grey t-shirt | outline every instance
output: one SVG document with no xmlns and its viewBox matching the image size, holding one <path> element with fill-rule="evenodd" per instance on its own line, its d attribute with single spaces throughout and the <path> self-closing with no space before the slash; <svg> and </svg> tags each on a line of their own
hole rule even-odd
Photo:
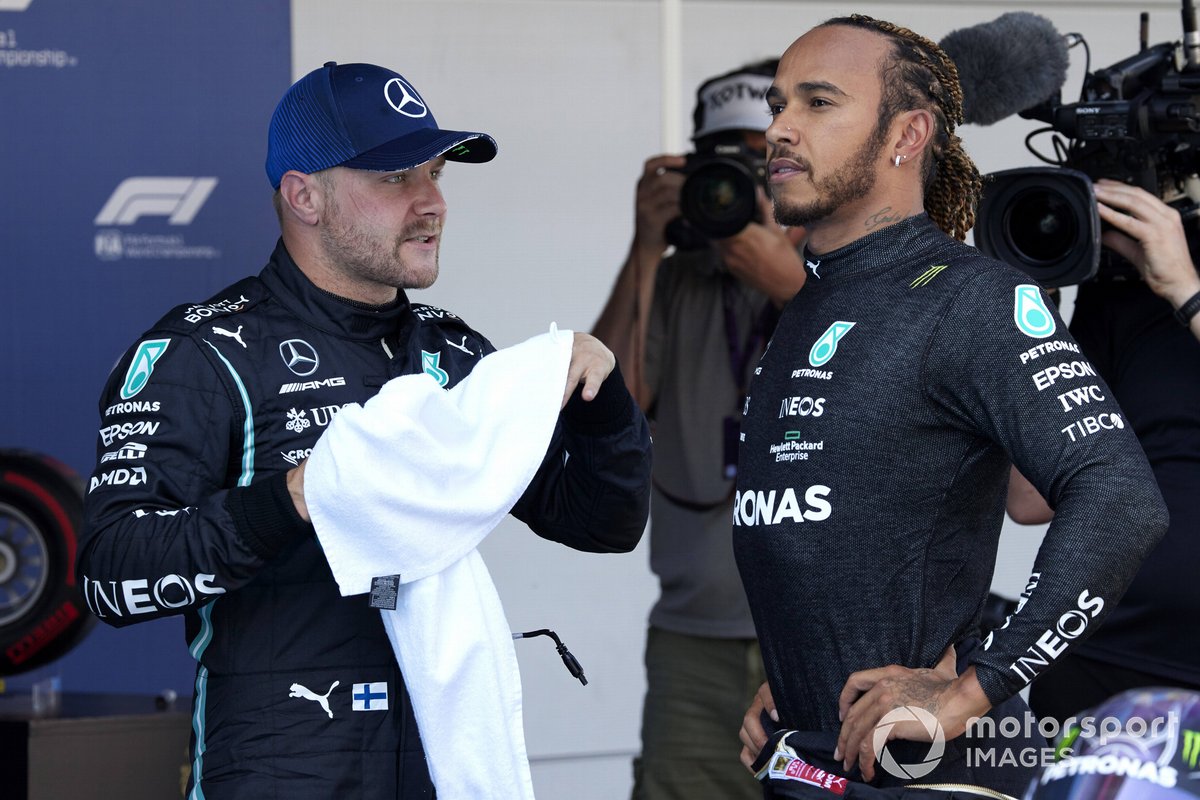
<svg viewBox="0 0 1200 800">
<path fill-rule="evenodd" d="M 736 349 L 744 349 L 770 304 L 765 295 L 736 281 L 726 273 L 715 250 L 681 252 L 665 259 L 659 268 L 646 343 L 645 372 L 656 398 L 649 413 L 654 427 L 654 492 L 652 496 L 650 540 L 651 567 L 660 580 L 661 594 L 649 617 L 653 626 L 679 633 L 719 638 L 754 637 L 755 631 L 732 550 L 730 517 L 734 483 L 725 473 L 725 420 L 739 421 L 745 385 L 735 383 L 726 323 L 726 302 L 734 324 Z M 762 351 L 763 336 L 744 360 L 743 382 Z"/>
</svg>

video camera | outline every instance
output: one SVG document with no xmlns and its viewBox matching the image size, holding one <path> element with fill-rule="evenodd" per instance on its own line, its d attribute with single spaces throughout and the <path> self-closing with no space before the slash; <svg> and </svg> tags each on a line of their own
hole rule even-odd
<svg viewBox="0 0 1200 800">
<path fill-rule="evenodd" d="M 1018 267 L 1047 288 L 1079 283 L 1099 275 L 1116 279 L 1134 275 L 1132 265 L 1100 246 L 1101 227 L 1092 186 L 1093 179 L 1108 178 L 1140 186 L 1179 210 L 1187 221 L 1197 216 L 1200 194 L 1200 41 L 1192 1 L 1182 0 L 1184 40 L 1148 46 L 1148 14 L 1141 15 L 1139 52 L 1107 68 L 1086 73 L 1079 103 L 1062 104 L 1060 90 L 1040 104 L 1019 112 L 1020 117 L 1046 122 L 1051 127 L 1035 130 L 1026 137 L 1026 146 L 1038 159 L 1055 167 L 1005 170 L 987 176 L 975 227 L 975 244 L 988 255 Z M 1029 141 L 1036 135 L 1048 132 L 1063 134 L 1069 142 L 1054 136 L 1055 157 L 1041 155 Z M 1080 35 L 1071 33 L 1072 44 L 1087 44 Z"/>
<path fill-rule="evenodd" d="M 687 175 L 680 194 L 681 217 L 668 223 L 666 230 L 667 241 L 678 249 L 691 250 L 705 248 L 711 239 L 724 238 L 737 234 L 752 221 L 759 221 L 757 188 L 766 186 L 766 155 L 749 147 L 739 133 L 725 141 L 720 141 L 710 148 L 687 154 L 685 166 L 680 170 Z"/>
</svg>

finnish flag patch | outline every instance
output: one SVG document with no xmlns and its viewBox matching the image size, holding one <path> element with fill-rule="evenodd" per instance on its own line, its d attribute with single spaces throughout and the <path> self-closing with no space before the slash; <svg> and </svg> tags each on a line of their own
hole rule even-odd
<svg viewBox="0 0 1200 800">
<path fill-rule="evenodd" d="M 386 682 L 373 682 L 371 683 L 355 683 L 352 687 L 352 711 L 388 711 L 388 691 Z"/>
</svg>

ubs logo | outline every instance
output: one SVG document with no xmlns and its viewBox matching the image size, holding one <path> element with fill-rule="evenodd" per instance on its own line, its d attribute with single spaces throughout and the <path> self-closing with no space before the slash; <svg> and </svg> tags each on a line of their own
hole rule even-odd
<svg viewBox="0 0 1200 800">
<path fill-rule="evenodd" d="M 425 117 L 428 113 L 426 104 L 413 87 L 400 78 L 394 78 L 385 83 L 384 90 L 385 99 L 394 110 L 408 117 L 416 119 Z"/>
<path fill-rule="evenodd" d="M 282 360 L 291 372 L 298 376 L 304 377 L 313 374 L 319 367 L 319 357 L 313 346 L 301 339 L 289 339 L 279 344 L 279 350 Z"/>
</svg>

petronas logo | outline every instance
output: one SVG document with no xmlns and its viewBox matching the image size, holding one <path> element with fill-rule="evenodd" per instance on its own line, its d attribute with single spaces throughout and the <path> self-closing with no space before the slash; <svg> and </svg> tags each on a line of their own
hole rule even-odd
<svg viewBox="0 0 1200 800">
<path fill-rule="evenodd" d="M 1183 745 L 1183 749 L 1182 758 L 1189 768 L 1194 770 L 1200 762 L 1200 731 L 1188 730 L 1182 731 Z"/>
<path fill-rule="evenodd" d="M 440 368 L 440 352 L 433 353 L 421 350 L 423 372 L 436 380 L 440 386 L 445 387 L 449 381 L 449 377 L 447 372 Z"/>
<path fill-rule="evenodd" d="M 947 265 L 936 265 L 931 267 L 924 273 L 910 284 L 910 288 L 916 288 L 927 285 L 943 271 L 949 266 Z"/>
<path fill-rule="evenodd" d="M 1054 318 L 1046 306 L 1040 288 L 1035 285 L 1024 284 L 1015 287 L 1014 321 L 1020 331 L 1031 338 L 1047 338 L 1055 333 L 1056 325 Z"/>
<path fill-rule="evenodd" d="M 144 341 L 138 347 L 128 368 L 123 385 L 120 391 L 120 396 L 127 401 L 139 393 L 148 382 L 156 362 L 165 351 L 170 343 L 170 339 Z"/>
<path fill-rule="evenodd" d="M 809 354 L 809 364 L 814 367 L 820 367 L 827 363 L 836 353 L 839 340 L 843 337 L 855 326 L 856 322 L 835 321 L 821 336 L 812 347 Z"/>
</svg>

